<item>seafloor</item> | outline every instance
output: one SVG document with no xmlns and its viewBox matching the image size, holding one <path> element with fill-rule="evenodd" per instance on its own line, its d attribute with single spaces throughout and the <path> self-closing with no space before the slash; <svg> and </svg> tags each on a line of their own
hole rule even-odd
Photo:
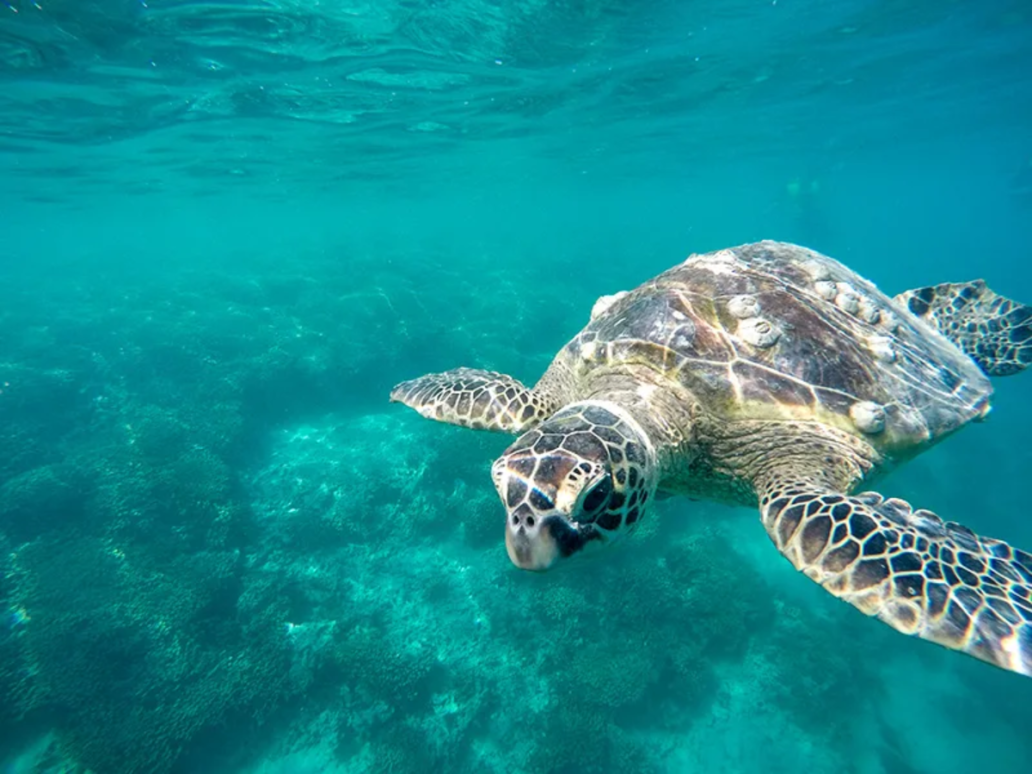
<svg viewBox="0 0 1032 774">
<path fill-rule="evenodd" d="M 591 772 L 740 771 L 882 774 L 971 771 L 985 766 L 991 749 L 994 772 L 1017 772 L 1030 757 L 1028 687 L 1023 679 L 897 634 L 825 595 L 774 553 L 753 512 L 678 500 L 664 501 L 634 539 L 596 559 L 542 577 L 515 571 L 501 548 L 501 513 L 487 470 L 506 439 L 433 424 L 385 402 L 392 381 L 439 365 L 440 352 L 464 353 L 465 363 L 534 375 L 552 354 L 533 343 L 581 325 L 591 297 L 532 268 L 518 279 L 536 293 L 521 294 L 504 259 L 487 276 L 448 271 L 446 254 L 422 257 L 389 265 L 381 255 L 292 256 L 290 262 L 169 271 L 66 267 L 51 288 L 10 283 L 0 313 L 0 524 L 0 729 L 10 771 L 181 772 Z M 963 471 L 945 457 L 916 473 L 927 487 Z M 978 744 L 945 746 L 958 735 Z"/>
</svg>

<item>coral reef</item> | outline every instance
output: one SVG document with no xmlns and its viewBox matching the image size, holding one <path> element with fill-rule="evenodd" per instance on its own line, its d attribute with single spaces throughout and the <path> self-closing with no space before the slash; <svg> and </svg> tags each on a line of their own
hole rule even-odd
<svg viewBox="0 0 1032 774">
<path fill-rule="evenodd" d="M 502 263 L 480 281 L 496 290 L 492 298 L 443 261 L 431 273 L 444 290 L 426 292 L 426 268 L 392 274 L 372 257 L 356 268 L 314 258 L 298 272 L 202 273 L 151 286 L 137 281 L 62 301 L 61 314 L 42 325 L 25 298 L 6 306 L 6 359 L 0 366 L 0 432 L 7 453 L 0 463 L 0 749 L 32 727 L 53 730 L 40 756 L 103 774 L 221 771 L 423 772 L 659 772 L 677 764 L 680 740 L 740 705 L 734 674 L 808 737 L 839 745 L 851 721 L 840 707 L 868 708 L 879 694 L 866 619 L 849 628 L 822 608 L 780 600 L 778 556 L 761 568 L 733 534 L 740 527 L 765 541 L 755 522 L 724 524 L 730 511 L 677 501 L 662 502 L 630 540 L 594 559 L 540 577 L 516 572 L 504 554 L 500 505 L 488 469 L 508 439 L 435 425 L 384 406 L 386 390 L 396 378 L 461 363 L 499 368 L 530 378 L 546 364 L 558 329 L 575 330 L 592 299 L 577 306 L 544 283 L 533 301 L 520 294 Z M 520 342 L 548 342 L 540 351 L 519 351 Z"/>
</svg>

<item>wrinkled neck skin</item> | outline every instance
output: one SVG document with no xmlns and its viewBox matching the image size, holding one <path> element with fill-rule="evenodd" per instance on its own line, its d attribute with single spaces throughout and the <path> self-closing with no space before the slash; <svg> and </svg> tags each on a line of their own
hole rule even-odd
<svg viewBox="0 0 1032 774">
<path fill-rule="evenodd" d="M 662 491 L 706 498 L 738 505 L 755 506 L 773 476 L 778 478 L 789 472 L 795 477 L 834 492 L 851 491 L 859 481 L 867 480 L 870 473 L 884 466 L 884 460 L 869 444 L 847 433 L 810 421 L 741 420 L 730 423 L 707 414 L 689 391 L 645 367 L 624 367 L 604 373 L 591 380 L 591 400 L 617 404 L 634 418 L 648 437 L 656 455 L 655 479 Z"/>
<path fill-rule="evenodd" d="M 590 378 L 588 400 L 614 404 L 630 415 L 643 430 L 656 454 L 657 469 L 653 474 L 661 480 L 672 467 L 683 466 L 692 458 L 692 446 L 695 439 L 694 418 L 698 413 L 697 402 L 690 393 L 649 368 L 642 366 L 625 366 L 620 369 L 597 374 Z"/>
</svg>

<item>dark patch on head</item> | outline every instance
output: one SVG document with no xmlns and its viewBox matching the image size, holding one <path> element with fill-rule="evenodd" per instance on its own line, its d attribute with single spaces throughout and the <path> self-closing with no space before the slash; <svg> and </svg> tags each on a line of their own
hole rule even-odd
<svg viewBox="0 0 1032 774">
<path fill-rule="evenodd" d="M 565 438 L 562 443 L 563 448 L 580 456 L 592 459 L 602 459 L 606 457 L 606 446 L 593 433 L 581 431 L 572 433 Z"/>
<path fill-rule="evenodd" d="M 960 581 L 957 575 L 950 564 L 941 564 L 945 581 L 952 587 L 955 587 L 959 585 Z"/>
<path fill-rule="evenodd" d="M 586 525 L 579 529 L 576 529 L 559 516 L 549 516 L 542 524 L 542 528 L 547 529 L 550 535 L 555 542 L 560 553 L 565 558 L 580 550 L 589 542 L 600 538 L 599 533 L 590 525 Z"/>
<path fill-rule="evenodd" d="M 522 479 L 515 477 L 510 477 L 508 483 L 506 498 L 506 503 L 509 508 L 515 508 L 523 499 L 527 493 L 527 487 Z"/>
<path fill-rule="evenodd" d="M 610 508 L 615 509 L 619 509 L 623 508 L 626 501 L 626 492 L 614 491 L 610 499 Z"/>
<path fill-rule="evenodd" d="M 601 439 L 606 442 L 615 446 L 619 446 L 623 444 L 626 439 L 623 435 L 614 429 L 609 427 L 597 427 L 593 432 Z"/>
<path fill-rule="evenodd" d="M 616 471 L 615 476 L 617 482 L 622 486 L 626 483 L 627 477 L 627 471 L 625 468 L 621 468 Z"/>
<path fill-rule="evenodd" d="M 629 526 L 633 524 L 638 520 L 640 513 L 638 508 L 632 508 L 628 510 L 626 518 L 626 524 Z"/>
<path fill-rule="evenodd" d="M 566 476 L 571 466 L 569 458 L 561 458 L 553 454 L 540 457 L 535 471 L 529 480 L 536 482 L 552 484 L 561 480 Z"/>
<path fill-rule="evenodd" d="M 583 509 L 589 513 L 594 513 L 606 504 L 613 490 L 610 477 L 606 475 L 596 484 L 586 496 L 583 503 Z"/>
<path fill-rule="evenodd" d="M 841 542 L 849 535 L 847 525 L 843 524 L 837 524 L 832 537 L 832 542 L 836 544 Z"/>
<path fill-rule="evenodd" d="M 630 468 L 628 476 L 628 486 L 631 488 L 635 488 L 638 483 L 639 476 L 638 472 L 636 468 Z"/>
<path fill-rule="evenodd" d="M 528 421 L 533 418 L 536 412 L 534 406 L 528 403 L 523 409 L 521 413 L 521 421 Z"/>
<path fill-rule="evenodd" d="M 942 568 L 940 562 L 933 560 L 926 564 L 923 570 L 925 577 L 931 580 L 943 580 Z"/>
<path fill-rule="evenodd" d="M 599 426 L 613 426 L 618 420 L 612 413 L 599 406 L 588 406 L 583 411 L 583 416 L 592 423 Z"/>
<path fill-rule="evenodd" d="M 535 462 L 532 458 L 522 457 L 508 460 L 506 464 L 510 469 L 518 475 L 524 478 L 529 478 L 533 475 L 535 468 Z"/>
<path fill-rule="evenodd" d="M 607 510 L 598 516 L 595 522 L 600 528 L 610 531 L 614 531 L 620 527 L 622 519 L 619 513 L 611 510 Z"/>
<path fill-rule="evenodd" d="M 538 511 L 548 511 L 554 509 L 554 502 L 546 495 L 536 488 L 530 490 L 529 500 L 530 504 Z"/>
<path fill-rule="evenodd" d="M 914 547 L 915 541 L 915 536 L 911 533 L 905 533 L 902 537 L 900 544 L 902 549 L 910 549 Z"/>
<path fill-rule="evenodd" d="M 640 465 L 644 465 L 646 461 L 644 450 L 641 444 L 631 441 L 626 444 L 625 448 L 627 459 L 631 462 Z"/>
<path fill-rule="evenodd" d="M 560 447 L 563 437 L 557 434 L 549 434 L 542 435 L 533 446 L 534 453 L 542 454 L 554 451 Z"/>
</svg>

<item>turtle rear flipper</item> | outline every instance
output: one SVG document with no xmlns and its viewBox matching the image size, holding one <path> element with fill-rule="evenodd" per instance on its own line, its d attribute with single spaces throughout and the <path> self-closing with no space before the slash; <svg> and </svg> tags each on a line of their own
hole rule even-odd
<svg viewBox="0 0 1032 774">
<path fill-rule="evenodd" d="M 969 356 L 990 376 L 1003 376 L 1016 374 L 1032 364 L 1032 308 L 996 294 L 981 280 L 963 283 L 947 283 L 909 290 L 897 296 L 895 300 L 905 305 L 911 312 L 937 329 Z"/>
<path fill-rule="evenodd" d="M 899 630 L 959 651 L 1005 669 L 1032 677 L 1032 554 L 1015 549 L 1004 542 L 978 536 L 958 523 L 946 522 L 927 510 L 913 510 L 908 503 L 869 492 L 848 496 L 803 483 L 769 485 L 761 500 L 762 520 L 772 540 L 793 565 L 834 595 Z"/>
<path fill-rule="evenodd" d="M 398 384 L 390 393 L 390 402 L 399 402 L 412 408 L 426 418 L 470 428 L 513 433 L 520 433 L 543 421 L 558 408 L 541 395 L 528 388 L 512 377 L 491 371 L 467 368 L 460 368 L 440 373 L 430 374 Z"/>
</svg>

